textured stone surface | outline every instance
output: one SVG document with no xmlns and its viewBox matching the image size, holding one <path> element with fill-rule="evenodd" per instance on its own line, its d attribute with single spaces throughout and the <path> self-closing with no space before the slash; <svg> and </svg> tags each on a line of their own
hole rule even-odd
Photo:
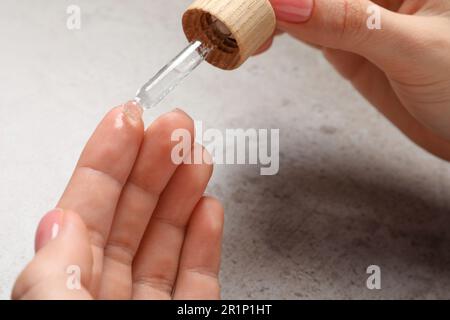
<svg viewBox="0 0 450 320">
<path fill-rule="evenodd" d="M 179 105 L 209 128 L 280 128 L 281 166 L 279 176 L 261 177 L 256 166 L 217 166 L 209 192 L 223 200 L 226 210 L 226 225 L 222 277 L 224 298 L 450 298 L 450 165 L 422 151 L 404 137 L 339 78 L 318 53 L 285 37 L 281 37 L 269 53 L 253 59 L 236 72 L 226 72 L 204 65 L 155 112 L 146 114 L 147 123 L 157 114 Z M 186 44 L 179 20 L 189 1 L 145 0 L 121 1 L 1 0 L 0 5 L 0 165 L 0 298 L 7 298 L 15 276 L 31 257 L 35 227 L 43 213 L 54 205 L 62 192 L 83 145 L 102 116 L 109 108 L 129 99 L 143 82 Z M 73 33 L 66 29 L 66 6 L 73 3 L 80 5 L 82 10 L 82 30 Z M 382 290 L 373 292 L 365 289 L 366 269 L 372 263 L 382 268 Z"/>
</svg>

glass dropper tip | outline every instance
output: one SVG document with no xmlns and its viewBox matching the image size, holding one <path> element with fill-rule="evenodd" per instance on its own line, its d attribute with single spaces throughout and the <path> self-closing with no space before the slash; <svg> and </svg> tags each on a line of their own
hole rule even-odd
<svg viewBox="0 0 450 320">
<path fill-rule="evenodd" d="M 141 88 L 138 91 L 134 100 L 138 104 L 145 109 L 149 109 L 155 107 L 189 75 L 194 70 L 205 60 L 211 51 L 212 50 L 199 41 L 193 41 L 180 53 L 165 66 Z"/>
</svg>

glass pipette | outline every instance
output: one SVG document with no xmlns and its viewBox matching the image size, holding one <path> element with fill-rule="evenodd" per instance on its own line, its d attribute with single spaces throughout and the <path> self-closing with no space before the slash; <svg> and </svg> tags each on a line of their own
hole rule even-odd
<svg viewBox="0 0 450 320">
<path fill-rule="evenodd" d="M 211 50 L 199 41 L 193 41 L 178 55 L 164 67 L 139 90 L 136 95 L 135 100 L 142 108 L 147 109 L 153 108 L 157 105 L 173 90 L 195 69 L 206 59 Z"/>
</svg>

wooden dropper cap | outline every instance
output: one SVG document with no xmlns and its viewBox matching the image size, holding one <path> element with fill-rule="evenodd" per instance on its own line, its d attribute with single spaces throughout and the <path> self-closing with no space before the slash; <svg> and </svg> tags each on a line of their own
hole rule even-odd
<svg viewBox="0 0 450 320">
<path fill-rule="evenodd" d="M 212 50 L 207 59 L 208 62 L 222 69 L 229 70 L 237 68 L 241 65 L 261 47 L 274 33 L 276 26 L 276 20 L 274 11 L 269 0 L 196 0 L 187 10 L 184 14 L 183 19 L 183 29 L 189 41 L 199 40 L 205 45 Z"/>
</svg>

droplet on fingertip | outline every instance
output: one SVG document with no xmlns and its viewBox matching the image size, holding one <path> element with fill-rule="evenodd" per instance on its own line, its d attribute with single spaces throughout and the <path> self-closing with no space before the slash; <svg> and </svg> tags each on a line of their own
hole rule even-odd
<svg viewBox="0 0 450 320">
<path fill-rule="evenodd" d="M 143 112 L 143 108 L 135 101 L 130 101 L 124 105 L 123 110 L 124 115 L 125 115 L 133 122 L 137 122 L 141 120 Z"/>
</svg>

